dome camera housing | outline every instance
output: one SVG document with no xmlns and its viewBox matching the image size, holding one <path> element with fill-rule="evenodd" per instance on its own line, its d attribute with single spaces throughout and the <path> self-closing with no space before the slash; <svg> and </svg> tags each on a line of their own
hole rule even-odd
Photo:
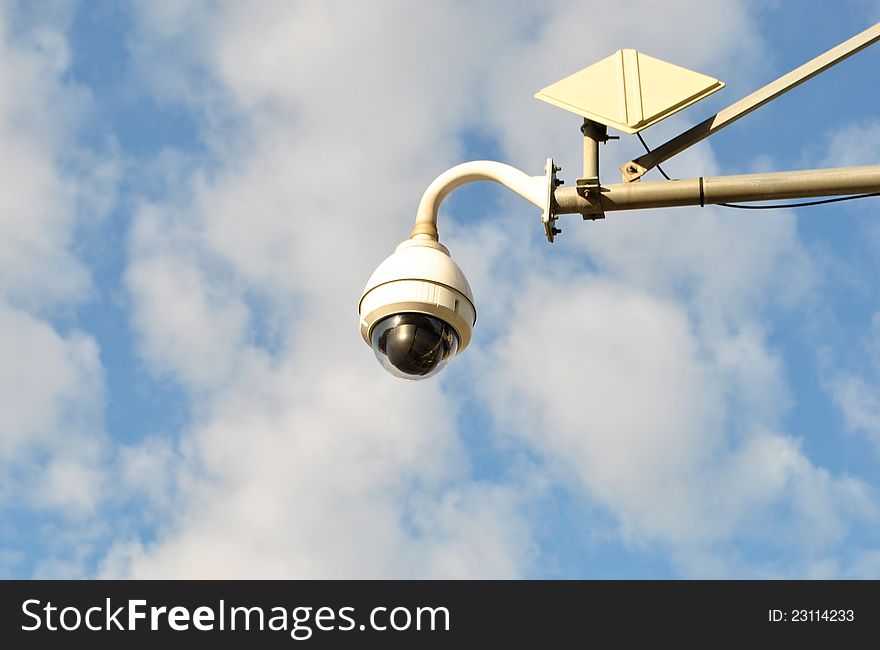
<svg viewBox="0 0 880 650">
<path fill-rule="evenodd" d="M 361 335 L 385 368 L 395 376 L 410 380 L 424 379 L 439 373 L 455 355 L 468 346 L 476 316 L 472 292 L 464 274 L 451 258 L 447 248 L 430 238 L 415 238 L 403 242 L 380 264 L 367 283 L 359 304 Z"/>
</svg>

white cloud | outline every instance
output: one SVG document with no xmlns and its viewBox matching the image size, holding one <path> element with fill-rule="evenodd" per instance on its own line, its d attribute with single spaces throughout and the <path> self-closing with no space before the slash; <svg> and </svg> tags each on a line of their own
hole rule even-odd
<svg viewBox="0 0 880 650">
<path fill-rule="evenodd" d="M 100 439 L 102 415 L 103 374 L 94 340 L 78 333 L 64 339 L 46 323 L 17 310 L 0 305 L 0 341 L 5 349 L 4 362 L 0 368 L 0 456 L 4 470 L 0 495 L 37 506 L 52 505 L 88 509 L 99 499 L 100 477 L 96 470 L 102 451 Z"/>
<path fill-rule="evenodd" d="M 454 414 L 448 411 L 436 385 L 425 387 L 420 396 L 398 385 L 364 381 L 373 364 L 346 369 L 338 355 L 317 354 L 320 359 L 301 358 L 275 373 L 259 367 L 210 405 L 212 411 L 183 444 L 184 500 L 168 514 L 181 514 L 162 529 L 161 543 L 145 549 L 125 542 L 112 553 L 105 570 L 147 577 L 161 575 L 227 577 L 370 577 L 480 574 L 507 577 L 519 574 L 519 553 L 527 553 L 528 537 L 515 534 L 516 517 L 507 518 L 518 498 L 495 486 L 470 482 L 454 427 Z M 317 365 L 325 361 L 338 369 L 319 375 Z"/>
<path fill-rule="evenodd" d="M 156 210 L 144 209 L 134 235 L 140 262 L 131 269 L 127 278 L 130 287 L 140 298 L 135 308 L 135 321 L 143 333 L 145 356 L 154 366 L 175 376 L 186 385 L 209 386 L 227 381 L 236 362 L 235 347 L 242 342 L 247 321 L 247 309 L 239 295 L 201 268 L 198 260 L 184 254 L 175 254 L 174 245 L 175 233 L 170 219 L 155 216 Z"/>
<path fill-rule="evenodd" d="M 156 435 L 136 444 L 120 448 L 117 460 L 119 469 L 118 478 L 124 494 L 132 493 L 143 496 L 147 505 L 161 512 L 172 506 L 174 502 L 174 494 L 178 486 L 176 482 L 176 473 L 179 454 L 167 437 Z M 144 515 L 149 511 L 144 510 L 139 514 Z"/>
<path fill-rule="evenodd" d="M 113 161 L 100 160 L 77 146 L 77 128 L 89 108 L 89 98 L 81 89 L 63 79 L 71 59 L 63 32 L 67 14 L 58 6 L 37 17 L 17 13 L 13 4 L 0 6 L 0 171 L 3 187 L 0 197 L 0 451 L 0 503 L 1 507 L 58 508 L 70 514 L 90 513 L 100 500 L 103 455 L 107 452 L 103 426 L 103 372 L 95 340 L 80 331 L 61 331 L 51 320 L 88 297 L 92 290 L 88 271 L 73 252 L 75 229 L 109 207 L 115 174 Z"/>
<path fill-rule="evenodd" d="M 839 129 L 830 134 L 827 150 L 821 166 L 832 167 L 862 166 L 875 164 L 880 154 L 880 121 L 873 120 L 849 125 Z"/>
<path fill-rule="evenodd" d="M 876 445 L 880 446 L 880 398 L 877 393 L 876 386 L 858 375 L 847 373 L 836 378 L 831 384 L 832 393 L 845 418 L 848 429 L 865 432 Z"/>
<path fill-rule="evenodd" d="M 74 215 L 64 205 L 75 195 L 59 171 L 64 148 L 70 141 L 68 129 L 81 109 L 82 97 L 75 89 L 65 87 L 59 78 L 65 61 L 62 36 L 45 28 L 39 30 L 40 36 L 12 38 L 6 29 L 7 15 L 0 12 L 0 82 L 4 91 L 0 94 L 0 174 L 4 180 L 4 191 L 0 196 L 0 261 L 3 271 L 0 275 L 0 293 L 7 299 L 34 309 L 43 309 L 83 296 L 89 289 L 88 275 L 82 265 L 69 252 Z M 69 104 L 70 112 L 57 117 L 53 109 L 62 102 Z M 51 50 L 46 52 L 45 42 L 52 42 Z"/>
<path fill-rule="evenodd" d="M 748 569 L 731 567 L 713 550 L 740 539 L 778 546 L 796 545 L 799 553 L 819 552 L 843 541 L 852 522 L 877 519 L 878 510 L 868 485 L 848 477 L 837 477 L 814 465 L 802 450 L 798 440 L 774 428 L 786 401 L 776 362 L 768 358 L 762 338 L 744 333 L 726 339 L 704 340 L 693 330 L 683 305 L 589 275 L 563 285 L 538 282 L 522 291 L 508 331 L 488 349 L 479 383 L 502 426 L 543 454 L 560 477 L 583 491 L 587 499 L 616 516 L 624 540 L 633 545 L 667 544 L 683 570 L 701 575 L 727 575 Z M 542 341 L 543 345 L 525 345 L 525 341 Z"/>
<path fill-rule="evenodd" d="M 862 359 L 865 363 L 862 369 L 830 369 L 825 372 L 830 376 L 826 381 L 826 386 L 835 402 L 840 409 L 848 430 L 862 433 L 880 450 L 880 396 L 878 396 L 878 385 L 880 385 L 880 313 L 874 313 L 871 330 L 861 343 Z"/>
<path fill-rule="evenodd" d="M 843 358 L 836 358 L 832 350 L 826 350 L 823 371 L 825 388 L 841 412 L 847 429 L 865 435 L 880 451 L 880 350 L 880 313 L 874 313 L 868 331 L 855 340 L 856 346 L 855 360 L 847 364 Z M 868 199 L 847 204 L 848 212 L 837 216 L 841 217 L 850 216 L 843 225 L 856 230 L 856 242 L 865 248 L 854 247 L 844 259 L 830 258 L 824 262 L 830 268 L 828 284 L 836 284 L 852 289 L 867 297 L 873 295 L 876 270 L 874 262 L 880 249 L 880 228 L 877 224 L 878 199 Z M 880 158 L 880 121 L 875 120 L 849 125 L 828 134 L 822 165 L 832 167 L 855 166 L 870 164 Z"/>
<path fill-rule="evenodd" d="M 415 387 L 377 377 L 374 359 L 353 331 L 358 295 L 371 268 L 405 236 L 418 198 L 399 188 L 424 186 L 436 170 L 455 159 L 461 144 L 452 134 L 473 105 L 474 72 L 469 62 L 491 51 L 505 31 L 477 39 L 489 11 L 460 4 L 416 7 L 406 3 L 376 5 L 266 4 L 256 9 L 230 3 L 212 15 L 193 40 L 206 45 L 188 65 L 215 73 L 217 83 L 206 96 L 193 96 L 188 82 L 166 90 L 208 114 L 204 136 L 217 160 L 210 170 L 198 173 L 167 202 L 144 205 L 133 228 L 127 282 L 135 304 L 134 321 L 142 336 L 142 354 L 152 366 L 179 379 L 191 397 L 197 417 L 180 442 L 182 488 L 155 545 L 120 540 L 105 562 L 105 573 L 134 575 L 351 577 L 356 576 L 514 576 L 522 574 L 533 547 L 520 507 L 529 501 L 506 486 L 474 480 L 456 426 L 458 410 L 435 383 Z M 217 129 L 212 117 L 227 110 L 230 99 L 242 109 L 233 132 Z M 170 32 L 156 29 L 135 45 L 135 52 L 159 50 Z M 149 4 L 144 29 L 158 20 Z"/>
</svg>

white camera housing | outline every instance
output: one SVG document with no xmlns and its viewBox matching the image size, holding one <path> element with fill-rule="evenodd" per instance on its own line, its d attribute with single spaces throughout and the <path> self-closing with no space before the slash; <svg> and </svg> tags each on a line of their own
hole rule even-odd
<svg viewBox="0 0 880 650">
<path fill-rule="evenodd" d="M 437 177 L 426 189 L 418 206 L 416 221 L 409 240 L 402 242 L 391 256 L 385 259 L 371 276 L 360 299 L 359 310 L 361 335 L 386 370 L 398 377 L 411 380 L 423 379 L 436 374 L 469 345 L 476 316 L 473 295 L 464 274 L 451 258 L 448 249 L 438 242 L 437 220 L 439 205 L 450 192 L 463 184 L 478 181 L 492 181 L 504 185 L 543 210 L 542 220 L 547 238 L 552 242 L 556 233 L 553 191 L 557 184 L 555 173 L 560 169 L 548 158 L 543 176 L 530 176 L 511 166 L 492 161 L 472 161 L 455 166 Z"/>
<path fill-rule="evenodd" d="M 417 237 L 403 242 L 380 264 L 368 281 L 359 303 L 360 331 L 365 342 L 373 348 L 372 335 L 374 327 L 384 319 L 397 314 L 424 314 L 438 319 L 453 329 L 457 336 L 456 354 L 464 350 L 469 344 L 476 319 L 476 312 L 472 291 L 462 271 L 450 257 L 448 249 L 438 242 L 426 237 Z"/>
</svg>

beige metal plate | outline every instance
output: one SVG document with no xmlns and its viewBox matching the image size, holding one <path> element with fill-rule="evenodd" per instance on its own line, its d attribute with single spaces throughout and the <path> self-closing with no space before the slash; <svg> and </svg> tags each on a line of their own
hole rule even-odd
<svg viewBox="0 0 880 650">
<path fill-rule="evenodd" d="M 569 76 L 539 91 L 535 97 L 561 108 L 627 133 L 635 133 L 694 103 L 724 87 L 724 83 L 717 79 L 654 58 L 632 49 L 623 49 L 601 61 Z"/>
</svg>

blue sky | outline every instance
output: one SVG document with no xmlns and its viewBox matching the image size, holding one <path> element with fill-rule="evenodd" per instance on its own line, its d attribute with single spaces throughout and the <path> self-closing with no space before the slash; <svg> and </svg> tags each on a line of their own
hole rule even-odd
<svg viewBox="0 0 880 650">
<path fill-rule="evenodd" d="M 441 209 L 440 234 L 473 286 L 479 315 L 473 343 L 436 381 L 407 384 L 385 375 L 357 334 L 356 301 L 370 272 L 409 232 L 420 195 L 434 177 L 458 162 L 488 157 L 537 174 L 552 155 L 571 184 L 580 164 L 579 119 L 531 98 L 548 84 L 627 46 L 722 79 L 726 89 L 643 132 L 653 146 L 879 20 L 877 2 L 710 2 L 608 3 L 58 2 L 0 2 L 0 406 L 0 577 L 524 577 L 529 578 L 880 577 L 880 312 L 878 199 L 757 213 L 711 207 L 614 214 L 596 224 L 565 216 L 557 244 L 546 244 L 534 208 L 500 187 L 479 184 L 456 190 Z M 878 164 L 880 147 L 875 45 L 663 165 L 673 177 Z M 618 165 L 641 152 L 633 136 L 602 147 L 602 179 L 616 183 Z"/>
</svg>

